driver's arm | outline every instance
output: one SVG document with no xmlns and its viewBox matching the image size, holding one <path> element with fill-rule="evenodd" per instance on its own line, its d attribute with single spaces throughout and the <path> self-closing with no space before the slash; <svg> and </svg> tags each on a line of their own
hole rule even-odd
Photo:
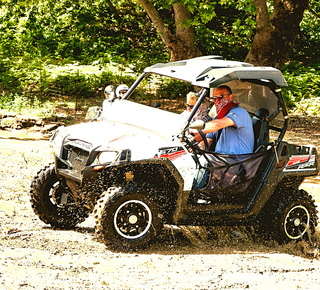
<svg viewBox="0 0 320 290">
<path fill-rule="evenodd" d="M 205 128 L 201 131 L 205 134 L 215 132 L 223 128 L 231 126 L 236 126 L 233 120 L 227 117 L 224 117 L 220 119 L 216 119 L 206 123 L 205 126 Z M 196 132 L 194 132 L 193 131 L 195 140 L 198 142 L 202 140 L 202 138 L 200 134 Z"/>
</svg>

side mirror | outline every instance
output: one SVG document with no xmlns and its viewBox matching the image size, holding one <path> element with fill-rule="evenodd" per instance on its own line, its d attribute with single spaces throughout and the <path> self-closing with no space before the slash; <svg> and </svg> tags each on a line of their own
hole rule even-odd
<svg viewBox="0 0 320 290">
<path fill-rule="evenodd" d="M 100 117 L 102 110 L 102 108 L 97 106 L 95 107 L 90 107 L 87 112 L 85 119 L 86 122 L 90 122 L 96 120 Z"/>
<path fill-rule="evenodd" d="M 205 128 L 205 122 L 201 120 L 197 120 L 195 121 L 191 124 L 190 124 L 189 128 L 191 129 L 202 130 Z"/>
</svg>

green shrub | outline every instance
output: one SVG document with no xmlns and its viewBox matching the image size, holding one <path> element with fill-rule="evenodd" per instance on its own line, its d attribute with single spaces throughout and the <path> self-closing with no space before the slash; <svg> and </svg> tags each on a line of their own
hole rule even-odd
<svg viewBox="0 0 320 290">
<path fill-rule="evenodd" d="M 7 58 L 6 60 L 0 58 L 0 92 L 4 93 L 5 92 L 21 92 L 21 82 L 18 76 L 15 74 L 10 65 L 10 62 Z"/>
<path fill-rule="evenodd" d="M 310 116 L 320 116 L 320 97 L 314 97 L 312 98 L 299 100 L 301 101 L 296 104 L 296 105 L 291 111 L 291 113 L 295 115 Z"/>
<path fill-rule="evenodd" d="M 40 107 L 43 115 L 46 111 L 52 115 L 51 108 L 47 109 L 48 94 L 52 85 L 61 90 L 62 94 L 68 98 L 64 97 L 63 102 L 70 102 L 77 95 L 77 110 L 81 107 L 85 107 L 93 101 L 87 102 L 87 98 L 95 98 L 97 102 L 101 102 L 102 92 L 106 86 L 111 84 L 116 86 L 122 83 L 131 86 L 137 77 L 131 70 L 123 68 L 110 64 L 106 64 L 102 66 L 98 64 L 89 65 L 67 64 L 58 65 L 49 60 L 35 60 L 15 62 L 2 59 L 0 63 L 0 109 L 19 111 L 27 109 L 34 110 Z M 313 115 L 319 110 L 317 104 L 320 94 L 320 71 L 315 67 L 304 67 L 296 62 L 292 62 L 283 68 L 283 73 L 288 83 L 288 87 L 283 88 L 284 97 L 290 113 L 300 113 L 305 112 Z M 143 81 L 134 93 L 133 98 L 145 100 L 158 99 L 175 99 L 184 98 L 189 91 L 194 91 L 194 87 L 186 83 L 172 79 L 159 77 L 154 77 Z"/>
<path fill-rule="evenodd" d="M 65 66 L 51 66 L 47 68 L 44 73 L 43 83 L 44 85 L 44 91 L 48 91 L 49 86 L 55 86 L 59 88 L 62 88 L 63 94 L 70 96 L 89 97 L 94 97 L 99 88 L 105 88 L 106 86 L 111 84 L 115 86 L 119 85 L 120 83 L 124 83 L 130 86 L 135 80 L 135 76 L 128 74 L 119 74 L 119 71 L 114 67 L 103 69 L 96 65 L 90 66 L 67 65 Z"/>
<path fill-rule="evenodd" d="M 283 72 L 284 76 L 287 80 L 288 86 L 283 88 L 284 97 L 287 105 L 290 111 L 295 111 L 300 105 L 300 101 L 305 102 L 309 99 L 317 99 L 320 95 L 320 71 L 315 68 L 311 67 L 302 67 L 296 63 L 292 63 L 286 67 Z M 314 102 L 308 102 L 310 106 Z"/>
<path fill-rule="evenodd" d="M 159 87 L 156 92 L 158 98 L 167 99 L 178 99 L 186 96 L 186 94 L 190 91 L 194 90 L 193 86 L 190 85 L 190 84 L 179 81 L 172 79 L 165 79 L 159 86 Z"/>
<path fill-rule="evenodd" d="M 11 94 L 5 96 L 0 94 L 0 110 L 6 112 L 10 112 L 23 115 L 26 115 L 30 117 L 36 117 L 47 118 L 53 116 L 55 113 L 55 108 L 54 104 L 48 101 L 46 102 L 42 102 L 37 98 L 29 98 L 25 96 L 21 95 L 15 95 Z"/>
</svg>

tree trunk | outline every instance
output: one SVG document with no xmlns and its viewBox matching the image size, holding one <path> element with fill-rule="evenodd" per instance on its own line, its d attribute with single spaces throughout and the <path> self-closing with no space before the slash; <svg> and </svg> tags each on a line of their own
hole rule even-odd
<svg viewBox="0 0 320 290">
<path fill-rule="evenodd" d="M 175 18 L 176 33 L 175 37 L 175 41 L 171 43 L 171 48 L 169 47 L 171 54 L 171 61 L 175 61 L 183 59 L 188 59 L 202 55 L 200 51 L 195 44 L 195 35 L 192 26 L 186 26 L 184 21 L 190 20 L 192 17 L 191 13 L 188 10 L 184 5 L 180 3 L 172 4 L 174 10 Z"/>
<path fill-rule="evenodd" d="M 191 15 L 187 8 L 181 3 L 176 3 L 171 6 L 173 6 L 175 21 L 175 26 L 176 30 L 175 34 L 171 32 L 164 22 L 155 8 L 148 0 L 137 0 L 144 9 L 151 19 L 160 36 L 171 53 L 171 57 L 170 61 L 176 61 L 180 60 L 193 58 L 201 55 L 200 51 L 195 44 L 195 37 L 193 27 L 185 25 L 185 21 L 191 19 Z"/>
<path fill-rule="evenodd" d="M 286 61 L 290 52 L 292 51 L 294 42 L 300 30 L 300 26 L 299 25 L 303 17 L 303 13 L 308 6 L 308 0 L 274 0 L 274 9 L 271 15 L 268 14 L 266 0 L 252 0 L 257 9 L 256 22 L 256 32 L 248 54 L 245 61 L 254 65 L 265 66 L 272 66 L 280 69 Z"/>
</svg>

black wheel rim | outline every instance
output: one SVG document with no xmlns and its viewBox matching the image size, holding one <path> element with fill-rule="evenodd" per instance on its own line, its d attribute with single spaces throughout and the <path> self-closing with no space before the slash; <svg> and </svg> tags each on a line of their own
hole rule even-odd
<svg viewBox="0 0 320 290">
<path fill-rule="evenodd" d="M 45 205 L 53 211 L 61 213 L 69 211 L 74 205 L 71 198 L 69 194 L 67 194 L 65 189 L 61 184 L 59 180 L 57 180 L 53 182 L 46 188 L 47 194 L 48 195 L 44 196 L 44 201 Z"/>
<path fill-rule="evenodd" d="M 310 216 L 309 212 L 307 208 L 301 205 L 296 205 L 288 212 L 285 218 L 284 223 L 284 229 L 286 234 L 289 238 L 294 240 L 302 238 L 309 228 L 310 220 Z"/>
<path fill-rule="evenodd" d="M 152 214 L 150 209 L 147 204 L 139 200 L 130 200 L 121 204 L 117 209 L 114 216 L 114 226 L 118 234 L 124 238 L 132 240 L 137 239 L 142 236 L 146 234 L 150 228 L 152 223 Z"/>
<path fill-rule="evenodd" d="M 52 206 L 56 207 L 57 208 L 63 208 L 62 204 L 61 206 L 63 192 L 61 188 L 60 182 L 58 181 L 52 185 L 49 191 L 49 200 Z"/>
</svg>

